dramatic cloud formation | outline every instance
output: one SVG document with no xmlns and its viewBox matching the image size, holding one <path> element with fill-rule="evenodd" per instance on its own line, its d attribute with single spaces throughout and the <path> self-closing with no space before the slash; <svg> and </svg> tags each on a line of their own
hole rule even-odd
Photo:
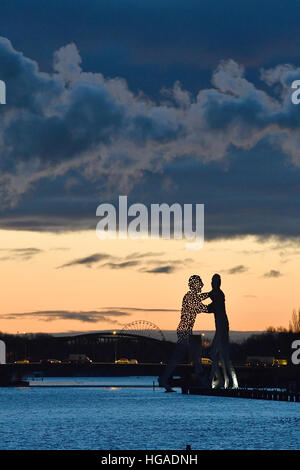
<svg viewBox="0 0 300 470">
<path fill-rule="evenodd" d="M 80 54 L 74 42 L 62 47 L 54 53 L 53 69 L 47 73 L 40 71 L 38 64 L 15 49 L 8 39 L 0 38 L 1 79 L 7 82 L 7 105 L 1 107 L 0 199 L 2 206 L 1 226 L 7 228 L 27 228 L 33 230 L 54 230 L 94 228 L 96 204 L 105 200 L 115 201 L 120 191 L 136 199 L 140 194 L 148 204 L 161 194 L 163 203 L 175 198 L 181 202 L 196 201 L 206 203 L 209 218 L 206 234 L 208 238 L 248 234 L 290 236 L 298 235 L 298 210 L 290 214 L 290 201 L 295 195 L 300 168 L 299 138 L 300 112 L 291 102 L 290 82 L 300 76 L 300 68 L 290 65 L 279 65 L 261 68 L 259 81 L 252 82 L 247 78 L 244 67 L 232 59 L 221 61 L 212 73 L 211 86 L 193 93 L 186 89 L 176 80 L 171 87 L 161 87 L 161 94 L 155 98 L 130 90 L 124 78 L 106 78 L 100 72 L 83 72 Z M 278 180 L 283 189 L 288 188 L 278 207 Z M 245 216 L 244 206 L 252 208 L 250 218 Z M 153 189 L 158 184 L 159 189 L 154 194 Z"/>
</svg>

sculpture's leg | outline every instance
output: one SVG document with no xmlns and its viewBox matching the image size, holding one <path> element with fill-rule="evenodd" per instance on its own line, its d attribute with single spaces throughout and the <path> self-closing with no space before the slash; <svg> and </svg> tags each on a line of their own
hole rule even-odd
<svg viewBox="0 0 300 470">
<path fill-rule="evenodd" d="M 229 355 L 229 336 L 228 331 L 224 330 L 226 331 L 222 331 L 222 333 L 219 337 L 219 343 L 220 357 L 224 379 L 224 387 L 225 389 L 231 387 L 231 380 L 230 382 L 231 376 L 230 370 Z"/>
<path fill-rule="evenodd" d="M 235 389 L 238 388 L 238 382 L 237 378 L 236 373 L 231 363 L 229 356 L 227 356 L 225 360 L 226 362 L 226 368 L 228 372 L 229 380 L 229 388 Z"/>
<path fill-rule="evenodd" d="M 210 383 L 212 388 L 218 388 L 222 386 L 223 384 L 223 379 L 219 365 L 219 359 L 218 340 L 217 335 L 215 335 L 211 346 L 211 357 L 212 363 L 209 382 Z"/>
<path fill-rule="evenodd" d="M 159 382 L 160 386 L 167 388 L 168 388 L 168 383 L 169 379 L 176 367 L 179 362 L 183 360 L 187 349 L 187 344 L 183 342 L 184 343 L 179 343 L 177 342 L 174 348 L 173 353 L 164 370 L 162 374 L 159 378 Z"/>
<path fill-rule="evenodd" d="M 224 387 L 224 381 L 220 366 L 218 365 L 217 364 L 211 383 L 212 388 L 221 388 L 223 385 Z"/>
<path fill-rule="evenodd" d="M 224 388 L 231 388 L 233 389 L 238 388 L 238 382 L 236 374 L 234 369 L 231 363 L 229 355 L 229 335 L 225 334 L 221 341 L 222 345 L 221 347 L 222 351 L 222 364 L 224 364 L 224 378 L 226 373 L 227 381 L 225 378 L 226 385 L 228 385 Z"/>
<path fill-rule="evenodd" d="M 237 376 L 235 371 L 231 364 L 230 363 L 231 376 L 232 384 L 232 388 L 235 389 L 239 388 Z"/>
<path fill-rule="evenodd" d="M 200 335 L 191 335 L 189 344 L 190 346 L 190 350 L 194 367 L 195 368 L 195 372 L 202 386 L 208 386 L 207 379 L 205 376 L 204 370 L 202 364 L 202 339 Z"/>
<path fill-rule="evenodd" d="M 221 352 L 220 357 L 221 365 L 224 378 L 224 388 L 226 389 L 229 387 L 230 383 L 230 379 L 228 373 L 226 361 L 226 360 Z"/>
</svg>

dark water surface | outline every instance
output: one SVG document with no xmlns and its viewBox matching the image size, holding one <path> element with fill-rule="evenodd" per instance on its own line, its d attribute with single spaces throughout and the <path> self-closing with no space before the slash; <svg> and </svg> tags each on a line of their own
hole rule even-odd
<svg viewBox="0 0 300 470">
<path fill-rule="evenodd" d="M 161 389 L 141 388 L 79 388 L 0 388 L 0 449 L 133 449 L 185 449 L 187 443 L 194 449 L 300 449 L 300 403 L 295 403 L 231 398 L 184 395 L 180 393 L 165 394 Z M 99 379 L 69 379 L 68 383 L 85 384 L 152 384 L 153 377 L 107 378 Z M 39 385 L 53 383 L 66 383 L 64 379 L 49 379 L 42 382 L 34 382 Z"/>
</svg>

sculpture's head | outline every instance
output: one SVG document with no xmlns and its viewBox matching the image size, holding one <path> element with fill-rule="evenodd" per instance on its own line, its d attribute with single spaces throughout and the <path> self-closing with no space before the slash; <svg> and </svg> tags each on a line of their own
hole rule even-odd
<svg viewBox="0 0 300 470">
<path fill-rule="evenodd" d="M 201 292 L 203 285 L 204 285 L 200 276 L 198 275 L 192 275 L 189 279 L 188 285 L 189 285 L 190 290 L 192 290 L 194 292 Z"/>
<path fill-rule="evenodd" d="M 212 278 L 211 284 L 213 289 L 219 289 L 221 285 L 221 278 L 219 274 L 214 274 Z"/>
</svg>

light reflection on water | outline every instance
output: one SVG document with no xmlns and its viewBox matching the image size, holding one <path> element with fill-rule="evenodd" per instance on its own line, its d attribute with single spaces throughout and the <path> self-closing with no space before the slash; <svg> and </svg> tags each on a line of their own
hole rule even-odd
<svg viewBox="0 0 300 470">
<path fill-rule="evenodd" d="M 278 402 L 245 399 L 184 395 L 180 393 L 166 394 L 160 389 L 144 388 L 117 388 L 121 384 L 132 384 L 152 385 L 156 377 L 129 377 L 107 378 L 97 378 L 46 379 L 34 383 L 40 385 L 44 383 L 60 384 L 74 382 L 79 388 L 0 388 L 0 449 L 185 449 L 187 443 L 194 449 L 300 449 L 300 403 Z M 98 384 L 110 384 L 111 388 L 84 388 L 79 385 Z"/>
</svg>

